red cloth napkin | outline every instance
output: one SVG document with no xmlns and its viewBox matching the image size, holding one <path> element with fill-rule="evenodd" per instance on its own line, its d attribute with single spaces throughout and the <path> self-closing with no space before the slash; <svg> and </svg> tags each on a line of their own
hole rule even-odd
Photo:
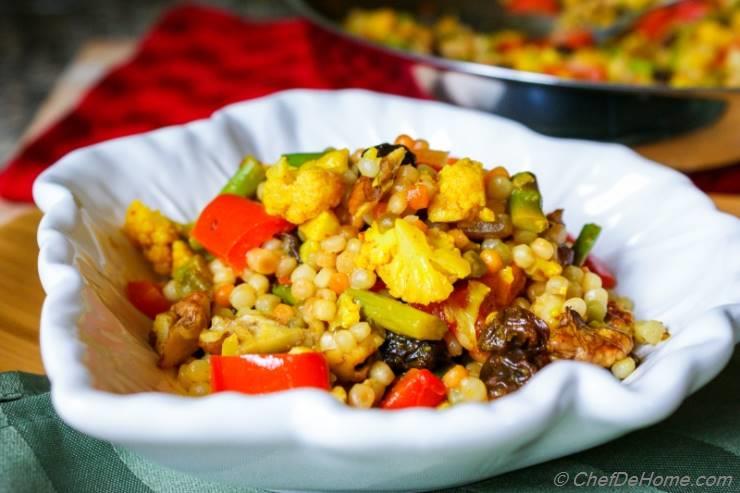
<svg viewBox="0 0 740 493">
<path fill-rule="evenodd" d="M 420 98 L 428 97 L 413 80 L 410 63 L 368 48 L 364 48 L 320 29 L 302 20 L 291 20 L 265 23 L 251 22 L 220 10 L 192 5 L 175 8 L 168 12 L 144 39 L 134 57 L 111 72 L 94 87 L 71 112 L 20 151 L 0 174 L 0 196 L 10 200 L 31 201 L 32 182 L 43 170 L 71 150 L 100 141 L 205 117 L 226 104 L 266 95 L 276 91 L 292 88 L 362 88 Z M 740 165 L 730 168 L 697 174 L 694 181 L 706 191 L 740 193 Z"/>
<path fill-rule="evenodd" d="M 411 75 L 411 64 L 368 48 L 364 48 L 317 28 L 303 20 L 289 20 L 265 23 L 248 21 L 223 11 L 189 4 L 167 12 L 145 38 L 132 59 L 111 72 L 86 94 L 78 106 L 18 153 L 0 174 L 0 195 L 10 200 L 31 201 L 32 182 L 46 168 L 71 150 L 100 141 L 206 117 L 226 104 L 262 96 L 288 88 L 360 88 L 420 98 L 426 97 Z"/>
</svg>

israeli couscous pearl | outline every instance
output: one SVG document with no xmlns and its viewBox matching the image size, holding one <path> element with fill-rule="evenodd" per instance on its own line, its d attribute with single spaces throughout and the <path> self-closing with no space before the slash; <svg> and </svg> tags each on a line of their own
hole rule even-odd
<svg viewBox="0 0 740 493">
<path fill-rule="evenodd" d="M 352 238 L 347 241 L 347 244 L 345 248 L 345 251 L 351 253 L 359 253 L 360 250 L 362 246 L 362 242 L 358 239 L 356 238 Z"/>
<path fill-rule="evenodd" d="M 593 289 L 597 289 L 602 287 L 602 283 L 601 278 L 597 275 L 591 272 L 588 272 L 584 274 L 582 281 L 582 287 L 586 292 Z"/>
<path fill-rule="evenodd" d="M 534 241 L 537 237 L 537 234 L 533 232 L 524 230 L 516 230 L 513 236 L 514 242 L 518 244 L 524 244 L 528 245 Z"/>
<path fill-rule="evenodd" d="M 294 315 L 294 309 L 289 305 L 282 303 L 280 303 L 273 309 L 272 314 L 276 320 L 284 325 L 288 324 Z"/>
<path fill-rule="evenodd" d="M 320 251 L 315 254 L 315 263 L 318 268 L 334 267 L 336 262 L 336 254 L 325 251 Z"/>
<path fill-rule="evenodd" d="M 573 297 L 575 298 L 570 298 L 566 300 L 564 304 L 564 308 L 568 308 L 578 313 L 582 318 L 586 317 L 587 308 L 587 304 L 583 299 L 578 297 Z"/>
<path fill-rule="evenodd" d="M 314 317 L 320 320 L 325 321 L 332 321 L 336 313 L 336 306 L 334 302 L 328 300 L 320 299 L 315 299 L 312 305 L 312 313 Z"/>
<path fill-rule="evenodd" d="M 450 336 L 445 338 L 445 340 L 449 354 L 454 357 L 460 356 L 463 352 L 463 348 L 457 338 L 450 334 Z"/>
<path fill-rule="evenodd" d="M 280 302 L 280 298 L 278 296 L 271 294 L 263 294 L 257 297 L 255 304 L 255 308 L 259 311 L 263 313 L 271 313 L 274 309 Z"/>
<path fill-rule="evenodd" d="M 451 368 L 443 375 L 442 380 L 446 387 L 446 388 L 450 389 L 457 388 L 460 384 L 462 380 L 468 376 L 468 372 L 466 368 L 461 365 L 457 364 Z"/>
<path fill-rule="evenodd" d="M 487 193 L 490 198 L 501 200 L 508 198 L 513 188 L 512 184 L 509 178 L 505 176 L 498 175 L 492 177 L 488 182 L 487 189 Z"/>
<path fill-rule="evenodd" d="M 602 305 L 606 306 L 608 299 L 608 294 L 606 290 L 600 287 L 586 291 L 584 299 L 587 303 L 593 301 L 597 302 Z"/>
<path fill-rule="evenodd" d="M 374 178 L 379 172 L 379 160 L 376 159 L 362 158 L 357 165 L 358 170 L 362 175 L 367 177 Z"/>
<path fill-rule="evenodd" d="M 326 288 L 321 288 L 316 291 L 316 297 L 326 300 L 334 302 L 336 302 L 337 296 L 335 292 L 330 289 Z"/>
<path fill-rule="evenodd" d="M 247 282 L 234 287 L 229 296 L 229 301 L 232 306 L 238 310 L 240 309 L 244 309 L 253 307 L 257 298 L 257 294 L 253 288 Z"/>
<path fill-rule="evenodd" d="M 343 387 L 339 386 L 334 386 L 336 387 L 333 387 L 330 393 L 340 402 L 342 403 L 346 403 L 348 398 L 347 392 L 346 391 Z"/>
<path fill-rule="evenodd" d="M 204 382 L 208 382 L 210 378 L 210 364 L 208 360 L 204 359 L 196 359 L 189 363 L 190 364 L 183 365 L 184 369 L 183 376 L 192 383 Z"/>
<path fill-rule="evenodd" d="M 479 377 L 481 369 L 482 369 L 482 363 L 478 362 L 470 362 L 472 363 L 468 363 L 465 367 L 467 370 L 470 376 L 477 377 L 475 378 Z"/>
<path fill-rule="evenodd" d="M 569 283 L 565 277 L 557 275 L 550 278 L 546 283 L 545 290 L 549 293 L 564 296 L 566 295 Z"/>
<path fill-rule="evenodd" d="M 321 248 L 326 251 L 332 253 L 338 253 L 342 251 L 346 246 L 346 240 L 343 236 L 339 235 L 335 235 L 325 239 L 321 243 Z"/>
<path fill-rule="evenodd" d="M 329 284 L 331 277 L 336 271 L 334 268 L 326 267 L 321 269 L 315 277 L 313 281 L 317 288 L 326 288 Z"/>
<path fill-rule="evenodd" d="M 569 280 L 579 284 L 583 281 L 584 273 L 582 269 L 574 265 L 570 265 L 565 267 L 563 271 L 563 276 Z"/>
<path fill-rule="evenodd" d="M 530 284 L 530 285 L 527 289 L 527 295 L 531 301 L 535 300 L 546 292 L 546 283 L 538 281 Z"/>
<path fill-rule="evenodd" d="M 362 341 L 366 339 L 370 335 L 371 331 L 370 325 L 366 322 L 359 322 L 355 324 L 349 329 L 357 341 Z"/>
<path fill-rule="evenodd" d="M 213 277 L 213 281 L 214 285 L 223 284 L 234 284 L 236 280 L 236 276 L 231 268 L 225 264 L 219 259 L 214 259 L 209 264 L 209 269 Z"/>
<path fill-rule="evenodd" d="M 528 245 L 516 245 L 512 250 L 512 255 L 514 263 L 519 267 L 523 269 L 527 269 L 533 265 L 535 260 L 533 253 L 531 249 Z"/>
<path fill-rule="evenodd" d="M 359 408 L 370 408 L 373 404 L 375 400 L 375 392 L 370 386 L 364 383 L 352 385 L 349 393 L 348 402 L 351 406 Z"/>
<path fill-rule="evenodd" d="M 326 351 L 337 348 L 333 334 L 326 332 L 321 335 L 319 342 L 320 349 L 323 351 Z"/>
<path fill-rule="evenodd" d="M 361 268 L 357 268 L 352 271 L 350 278 L 350 286 L 354 289 L 366 290 L 371 288 L 375 283 L 377 278 L 375 273 L 371 271 Z"/>
<path fill-rule="evenodd" d="M 535 255 L 545 260 L 548 260 L 552 258 L 554 254 L 554 247 L 550 242 L 543 238 L 538 238 L 534 240 L 530 246 Z"/>
<path fill-rule="evenodd" d="M 165 285 L 163 289 L 163 293 L 166 299 L 171 302 L 175 302 L 179 299 L 177 291 L 177 286 L 174 280 L 169 280 Z"/>
<path fill-rule="evenodd" d="M 388 212 L 392 214 L 399 215 L 404 212 L 407 206 L 407 197 L 405 191 L 400 191 L 393 194 L 388 202 Z"/>
<path fill-rule="evenodd" d="M 336 259 L 335 266 L 338 272 L 341 272 L 346 274 L 350 274 L 354 268 L 354 262 L 355 254 L 348 251 L 345 251 L 338 255 Z"/>
<path fill-rule="evenodd" d="M 572 281 L 568 283 L 568 288 L 566 294 L 566 298 L 581 298 L 583 295 L 583 290 L 580 284 L 576 281 Z"/>
<path fill-rule="evenodd" d="M 383 361 L 377 361 L 371 366 L 369 374 L 371 379 L 379 382 L 382 386 L 387 386 L 393 381 L 395 377 L 394 373 L 388 364 Z"/>
<path fill-rule="evenodd" d="M 257 295 L 265 294 L 269 290 L 270 283 L 267 277 L 261 274 L 254 273 L 247 278 L 246 281 L 247 284 L 252 287 Z"/>
<path fill-rule="evenodd" d="M 293 257 L 289 255 L 284 255 L 286 256 L 281 257 L 278 263 L 275 271 L 275 275 L 280 278 L 284 278 L 290 276 L 293 271 L 297 265 L 297 260 Z"/>
<path fill-rule="evenodd" d="M 587 306 L 587 315 L 586 317 L 588 321 L 603 321 L 605 317 L 606 313 L 606 305 L 601 303 L 597 301 L 590 301 L 586 302 Z"/>
<path fill-rule="evenodd" d="M 188 391 L 189 394 L 195 396 L 203 396 L 209 394 L 211 390 L 210 384 L 205 382 L 201 382 L 192 384 Z"/>
<path fill-rule="evenodd" d="M 487 389 L 484 383 L 478 378 L 470 376 L 462 379 L 459 387 L 463 400 L 470 402 L 483 402 L 487 400 Z"/>
<path fill-rule="evenodd" d="M 262 248 L 255 248 L 247 252 L 246 257 L 248 267 L 255 272 L 266 275 L 274 274 L 278 264 L 279 256 L 275 251 Z"/>
<path fill-rule="evenodd" d="M 335 344 L 339 350 L 345 353 L 348 353 L 354 349 L 356 345 L 356 341 L 354 337 L 350 331 L 346 330 L 338 330 L 334 335 Z"/>
<path fill-rule="evenodd" d="M 662 340 L 666 330 L 665 326 L 661 322 L 652 320 L 646 321 L 638 321 L 635 325 L 634 334 L 637 342 L 643 344 L 647 343 L 653 345 L 657 344 Z"/>
<path fill-rule="evenodd" d="M 291 274 L 291 281 L 294 283 L 300 280 L 304 280 L 313 281 L 316 275 L 316 270 L 312 267 L 306 264 L 302 264 L 297 267 Z"/>
<path fill-rule="evenodd" d="M 263 248 L 269 250 L 274 251 L 278 251 L 282 250 L 283 245 L 282 241 L 276 238 L 274 238 L 267 241 L 263 244 Z"/>
<path fill-rule="evenodd" d="M 628 377 L 635 370 L 636 366 L 635 360 L 629 356 L 616 362 L 612 365 L 611 370 L 614 376 L 622 380 Z"/>
<path fill-rule="evenodd" d="M 302 278 L 293 281 L 291 288 L 291 293 L 297 300 L 302 301 L 307 299 L 311 297 L 315 292 L 315 287 L 314 283 L 310 280 Z"/>
</svg>

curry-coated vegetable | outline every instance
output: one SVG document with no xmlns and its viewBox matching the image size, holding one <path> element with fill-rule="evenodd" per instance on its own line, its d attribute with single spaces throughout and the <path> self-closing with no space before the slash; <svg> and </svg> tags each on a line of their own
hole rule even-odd
<svg viewBox="0 0 740 493">
<path fill-rule="evenodd" d="M 441 340 L 448 329 L 446 325 L 442 320 L 435 316 L 417 309 L 409 305 L 386 296 L 367 291 L 349 289 L 348 293 L 362 308 L 365 317 L 381 327 L 401 335 L 423 340 Z"/>
<path fill-rule="evenodd" d="M 540 233 L 547 229 L 549 223 L 542 209 L 542 197 L 540 193 L 535 175 L 528 172 L 522 172 L 514 175 L 511 179 L 513 187 L 509 200 L 509 210 L 512 222 L 516 228 L 536 233 Z"/>
</svg>

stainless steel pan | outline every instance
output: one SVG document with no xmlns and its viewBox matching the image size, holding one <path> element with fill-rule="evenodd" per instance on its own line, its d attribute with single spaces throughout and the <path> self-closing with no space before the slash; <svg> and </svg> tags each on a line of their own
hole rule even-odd
<svg viewBox="0 0 740 493">
<path fill-rule="evenodd" d="M 645 155 L 669 165 L 688 171 L 740 162 L 740 89 L 676 89 L 661 85 L 643 86 L 573 81 L 547 75 L 402 51 L 365 40 L 342 30 L 341 21 L 352 8 L 370 8 L 390 6 L 431 18 L 443 13 L 455 13 L 463 21 L 480 29 L 494 29 L 502 26 L 498 11 L 489 7 L 490 0 L 456 0 L 451 2 L 422 0 L 398 0 L 394 2 L 374 0 L 289 0 L 298 11 L 323 28 L 361 44 L 411 60 L 426 68 L 419 71 L 420 76 L 435 96 L 442 100 L 490 112 L 517 120 L 539 132 L 549 135 L 625 143 L 634 146 Z"/>
</svg>

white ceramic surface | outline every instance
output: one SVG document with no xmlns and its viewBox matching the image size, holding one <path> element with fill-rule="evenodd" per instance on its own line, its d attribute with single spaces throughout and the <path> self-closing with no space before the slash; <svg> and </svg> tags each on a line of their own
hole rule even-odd
<svg viewBox="0 0 740 493">
<path fill-rule="evenodd" d="M 34 186 L 34 198 L 45 214 L 39 230 L 41 280 L 48 295 L 42 311 L 42 351 L 56 409 L 68 424 L 86 433 L 127 447 L 157 462 L 205 478 L 234 484 L 282 489 L 348 490 L 427 489 L 470 482 L 591 447 L 665 418 L 690 394 L 717 374 L 730 357 L 740 319 L 740 221 L 715 210 L 711 202 L 682 175 L 647 161 L 622 146 L 546 138 L 503 119 L 445 105 L 353 90 L 333 92 L 295 90 L 225 108 L 210 119 L 104 143 L 72 152 L 41 176 Z M 121 291 L 126 280 L 146 275 L 146 266 L 118 230 L 127 204 L 137 197 L 179 221 L 188 221 L 215 194 L 246 152 L 272 162 L 283 152 L 316 150 L 329 146 L 354 148 L 390 140 L 400 132 L 426 138 L 436 147 L 515 170 L 530 169 L 537 173 L 548 209 L 563 207 L 571 232 L 590 220 L 606 227 L 595 251 L 618 272 L 620 291 L 636 300 L 638 317 L 665 320 L 673 336 L 651 352 L 630 379 L 621 384 L 607 371 L 590 365 L 563 361 L 549 365 L 521 390 L 487 405 L 462 405 L 449 410 L 359 411 L 343 406 L 321 391 L 303 390 L 256 397 L 226 393 L 195 400 L 156 391 L 172 389 L 173 379 L 155 367 L 155 355 L 145 341 L 149 322 L 126 301 Z"/>
</svg>

